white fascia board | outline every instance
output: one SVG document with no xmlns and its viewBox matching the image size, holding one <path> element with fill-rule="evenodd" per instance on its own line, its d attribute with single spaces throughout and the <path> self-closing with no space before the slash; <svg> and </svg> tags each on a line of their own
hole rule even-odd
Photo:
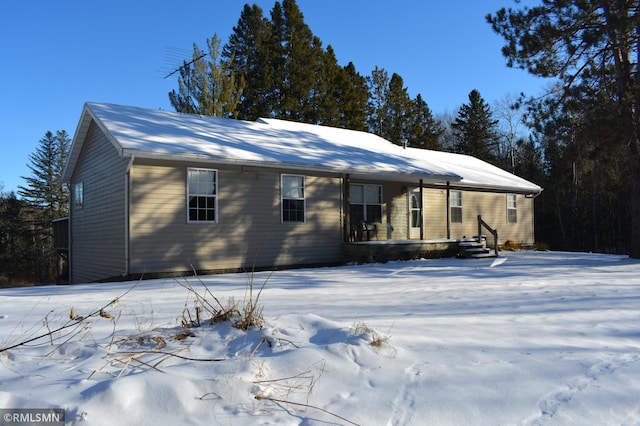
<svg viewBox="0 0 640 426">
<path fill-rule="evenodd" d="M 400 182 L 415 183 L 421 181 L 432 184 L 450 182 L 459 182 L 461 177 L 454 174 L 400 173 L 389 171 L 375 171 L 358 169 L 338 168 L 326 166 L 276 162 L 255 161 L 244 159 L 213 157 L 205 155 L 164 153 L 122 149 L 122 156 L 156 160 L 192 162 L 238 166 L 246 166 L 250 167 L 314 172 L 334 174 L 338 176 L 350 174 L 352 178 Z"/>
<path fill-rule="evenodd" d="M 463 180 L 451 185 L 451 189 L 467 190 L 492 192 L 507 193 L 513 193 L 527 195 L 539 195 L 544 189 L 536 185 L 528 186 L 519 186 L 497 185 L 490 185 L 475 183 L 465 183 Z"/>
</svg>

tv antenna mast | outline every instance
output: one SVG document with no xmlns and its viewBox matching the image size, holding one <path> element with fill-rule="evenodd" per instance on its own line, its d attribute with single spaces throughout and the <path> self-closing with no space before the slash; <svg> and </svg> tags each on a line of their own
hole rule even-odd
<svg viewBox="0 0 640 426">
<path fill-rule="evenodd" d="M 199 60 L 203 58 L 208 55 L 206 53 L 202 53 L 202 54 L 192 60 L 188 62 L 184 61 L 183 65 L 173 70 L 168 74 L 163 78 L 166 79 L 183 69 L 190 68 L 191 65 Z"/>
<path fill-rule="evenodd" d="M 195 104 L 192 99 L 191 94 L 190 68 L 192 64 L 203 58 L 208 55 L 205 53 L 201 53 L 200 55 L 194 58 L 190 61 L 182 60 L 183 64 L 180 66 L 172 69 L 164 78 L 165 79 L 170 77 L 179 72 L 185 71 L 183 72 L 186 77 L 187 96 L 186 101 L 189 107 L 196 111 Z M 165 54 L 165 59 L 172 55 L 173 62 L 181 59 L 177 55 L 183 56 L 189 52 L 183 49 L 172 48 L 172 54 L 167 47 Z"/>
</svg>

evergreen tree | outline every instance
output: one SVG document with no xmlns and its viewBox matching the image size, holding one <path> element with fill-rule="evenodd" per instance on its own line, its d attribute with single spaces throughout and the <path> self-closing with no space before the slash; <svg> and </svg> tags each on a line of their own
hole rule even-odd
<svg viewBox="0 0 640 426">
<path fill-rule="evenodd" d="M 469 103 L 461 106 L 456 117 L 455 121 L 452 125 L 457 137 L 457 145 L 455 149 L 456 152 L 473 156 L 488 162 L 495 164 L 497 160 L 497 155 L 498 138 L 496 128 L 498 121 L 493 119 L 491 110 L 489 106 L 477 90 L 473 89 L 469 95 Z"/>
<path fill-rule="evenodd" d="M 440 137 L 444 131 L 442 124 L 434 118 L 430 109 L 419 93 L 411 103 L 408 118 L 408 122 L 407 137 L 409 146 L 418 148 L 434 150 L 441 150 L 442 147 L 439 141 Z"/>
<path fill-rule="evenodd" d="M 18 193 L 34 207 L 42 210 L 45 219 L 50 220 L 65 216 L 68 211 L 68 188 L 63 183 L 62 178 L 64 167 L 70 147 L 71 141 L 65 130 L 55 132 L 55 136 L 50 132 L 46 132 L 45 136 L 40 140 L 35 152 L 30 155 L 28 166 L 33 175 L 22 178 L 27 182 L 27 186 L 19 186 Z"/>
<path fill-rule="evenodd" d="M 32 223 L 27 218 L 25 213 L 30 210 L 26 202 L 17 198 L 15 193 L 11 192 L 7 194 L 0 193 L 0 287 L 7 285 L 13 285 L 21 281 L 32 281 L 36 279 L 34 273 L 38 267 L 33 261 L 35 248 Z"/>
<path fill-rule="evenodd" d="M 367 83 L 369 90 L 368 114 L 367 125 L 370 132 L 382 137 L 386 134 L 385 123 L 387 115 L 388 117 L 387 91 L 389 80 L 387 71 L 376 67 L 367 78 Z"/>
<path fill-rule="evenodd" d="M 245 81 L 245 85 L 237 107 L 238 114 L 237 118 L 247 120 L 254 120 L 260 117 L 271 117 L 274 104 L 278 95 L 274 93 L 274 86 L 275 72 L 283 68 L 273 62 L 272 49 L 274 48 L 270 22 L 263 16 L 263 10 L 257 5 L 250 6 L 246 3 L 237 24 L 233 29 L 228 41 L 222 49 L 222 57 L 229 63 L 229 71 Z"/>
<path fill-rule="evenodd" d="M 67 186 L 61 181 L 71 142 L 66 132 L 62 130 L 55 133 L 49 132 L 40 140 L 35 152 L 30 155 L 28 167 L 33 174 L 23 178 L 28 185 L 18 187 L 18 191 L 24 200 L 15 200 L 10 197 L 5 203 L 4 213 L 9 221 L 14 221 L 5 237 L 16 253 L 12 258 L 12 274 L 16 274 L 41 282 L 48 282 L 53 276 L 53 238 L 51 220 L 67 216 L 69 196 Z"/>
<path fill-rule="evenodd" d="M 365 77 L 358 73 L 353 63 L 349 61 L 349 64 L 343 68 L 344 72 L 340 74 L 344 77 L 337 86 L 340 93 L 338 104 L 339 104 L 341 116 L 340 127 L 356 130 L 364 131 L 366 127 L 367 106 L 369 94 Z"/>
<path fill-rule="evenodd" d="M 542 0 L 542 5 L 517 9 L 502 9 L 486 18 L 496 33 L 503 36 L 506 42 L 502 50 L 509 66 L 525 69 L 533 75 L 557 78 L 562 85 L 563 92 L 568 93 L 577 86 L 596 93 L 588 99 L 609 99 L 614 102 L 621 133 L 612 143 L 625 150 L 625 156 L 631 182 L 631 190 L 626 197 L 631 200 L 630 217 L 630 244 L 629 253 L 631 257 L 640 258 L 640 78 L 637 71 L 640 54 L 639 27 L 638 21 L 640 5 L 638 0 L 622 1 L 600 0 L 589 1 L 575 0 Z M 601 106 L 602 102 L 598 101 L 594 105 Z M 558 101 L 565 102 L 563 96 Z"/>
<path fill-rule="evenodd" d="M 321 73 L 316 74 L 316 80 L 315 84 L 318 89 L 315 98 L 315 104 L 314 108 L 317 112 L 316 123 L 318 124 L 336 127 L 343 127 L 344 121 L 344 115 L 342 111 L 342 104 L 348 102 L 345 98 L 347 89 L 345 86 L 348 82 L 346 72 L 343 68 L 339 66 L 333 50 L 331 46 L 327 46 L 326 52 L 322 55 L 322 64 Z"/>
<path fill-rule="evenodd" d="M 409 131 L 408 127 L 408 123 L 410 111 L 410 105 L 411 101 L 406 87 L 404 87 L 404 82 L 401 76 L 394 72 L 391 78 L 386 93 L 386 97 L 387 115 L 384 120 L 383 135 L 386 139 L 396 144 L 400 145 L 403 140 L 407 140 Z"/>
<path fill-rule="evenodd" d="M 173 91 L 169 93 L 170 103 L 179 112 L 226 118 L 235 118 L 238 114 L 237 107 L 245 84 L 242 75 L 237 79 L 235 73 L 230 70 L 230 63 L 220 60 L 220 42 L 218 36 L 214 35 L 211 39 L 207 40 L 208 54 L 203 53 L 194 43 L 193 59 L 191 64 L 186 63 L 180 68 L 179 87 L 179 92 Z"/>
<path fill-rule="evenodd" d="M 304 21 L 303 14 L 294 0 L 284 0 L 281 8 L 276 4 L 272 13 L 273 37 L 273 45 L 283 47 L 284 69 L 284 77 L 275 81 L 275 85 L 279 88 L 280 98 L 279 110 L 275 110 L 275 116 L 296 121 L 311 123 L 317 123 L 319 119 L 317 108 L 318 103 L 322 101 L 322 95 L 326 92 L 321 85 L 326 83 L 317 81 L 317 76 L 322 74 L 322 60 L 324 52 L 319 38 L 313 35 L 311 30 Z"/>
<path fill-rule="evenodd" d="M 541 227 L 544 239 L 557 249 L 627 252 L 631 242 L 628 230 L 631 225 L 631 200 L 628 195 L 631 191 L 631 181 L 625 165 L 625 148 L 618 142 L 623 136 L 623 126 L 615 103 L 610 96 L 603 96 L 593 91 L 591 86 L 574 86 L 571 90 L 530 104 L 530 114 L 535 136 L 544 150 L 545 174 L 542 185 L 546 188 L 539 201 L 544 204 L 540 216 L 544 218 Z"/>
</svg>

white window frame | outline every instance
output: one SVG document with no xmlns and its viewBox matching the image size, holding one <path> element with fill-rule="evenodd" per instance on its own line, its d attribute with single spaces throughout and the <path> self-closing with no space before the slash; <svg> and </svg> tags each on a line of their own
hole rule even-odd
<svg viewBox="0 0 640 426">
<path fill-rule="evenodd" d="M 83 208 L 84 206 L 84 193 L 83 182 L 78 182 L 73 185 L 73 199 L 74 207 L 79 208 Z"/>
<path fill-rule="evenodd" d="M 199 168 L 193 168 L 189 167 L 187 170 L 186 182 L 187 190 L 186 203 L 187 223 L 192 224 L 214 223 L 218 223 L 218 187 L 219 175 L 217 169 Z M 204 210 L 206 215 L 206 210 L 213 210 L 213 220 L 209 220 L 191 219 L 191 201 L 192 197 L 198 197 L 198 203 L 202 198 L 209 199 L 213 198 L 213 206 L 212 208 L 205 206 L 204 207 L 196 206 L 196 211 Z M 213 187 L 213 195 L 204 191 L 201 192 L 201 187 L 197 189 L 190 179 L 190 172 L 202 172 L 213 173 L 214 178 Z"/>
<path fill-rule="evenodd" d="M 459 223 L 459 224 L 463 223 L 463 194 L 461 190 L 450 190 L 450 219 L 451 223 Z M 455 211 L 459 211 L 459 220 L 454 220 L 454 213 L 454 209 L 456 209 Z M 454 195 L 455 194 L 458 196 L 454 197 Z"/>
<path fill-rule="evenodd" d="M 518 223 L 517 214 L 517 194 L 506 194 L 506 207 L 507 217 L 506 219 L 508 224 L 514 224 Z"/>
<path fill-rule="evenodd" d="M 280 185 L 280 194 L 281 198 L 280 202 L 281 218 L 281 224 L 290 223 L 306 223 L 307 212 L 306 193 L 306 176 L 297 174 L 281 174 Z M 302 220 L 292 219 L 290 215 L 285 215 L 285 205 L 288 200 L 298 201 L 302 201 Z M 291 187 L 285 184 L 285 181 L 289 178 L 301 179 L 301 185 L 299 186 Z M 290 189 L 294 189 L 297 194 L 293 194 L 288 191 Z"/>
<path fill-rule="evenodd" d="M 383 208 L 384 202 L 383 190 L 383 186 L 379 184 L 369 184 L 351 183 L 350 193 L 355 192 L 351 189 L 356 186 L 362 187 L 363 198 L 362 202 L 354 202 L 352 197 L 349 201 L 350 205 L 363 205 L 363 220 L 368 223 L 373 223 L 372 219 L 368 217 L 368 206 L 379 206 L 380 212 L 380 216 L 379 220 L 382 222 L 384 214 Z M 367 198 L 368 188 L 378 188 L 379 200 L 375 201 L 371 200 Z"/>
</svg>

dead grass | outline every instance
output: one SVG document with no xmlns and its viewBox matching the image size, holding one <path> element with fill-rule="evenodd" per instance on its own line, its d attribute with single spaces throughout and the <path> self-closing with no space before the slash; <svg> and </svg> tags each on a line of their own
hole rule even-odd
<svg viewBox="0 0 640 426">
<path fill-rule="evenodd" d="M 510 240 L 506 240 L 503 245 L 502 250 L 507 251 L 512 251 L 521 250 L 523 245 Z"/>
<path fill-rule="evenodd" d="M 363 322 L 358 322 L 353 326 L 354 330 L 353 335 L 365 339 L 372 347 L 379 354 L 390 357 L 395 357 L 398 351 L 389 343 L 390 335 L 383 335 Z"/>
</svg>

